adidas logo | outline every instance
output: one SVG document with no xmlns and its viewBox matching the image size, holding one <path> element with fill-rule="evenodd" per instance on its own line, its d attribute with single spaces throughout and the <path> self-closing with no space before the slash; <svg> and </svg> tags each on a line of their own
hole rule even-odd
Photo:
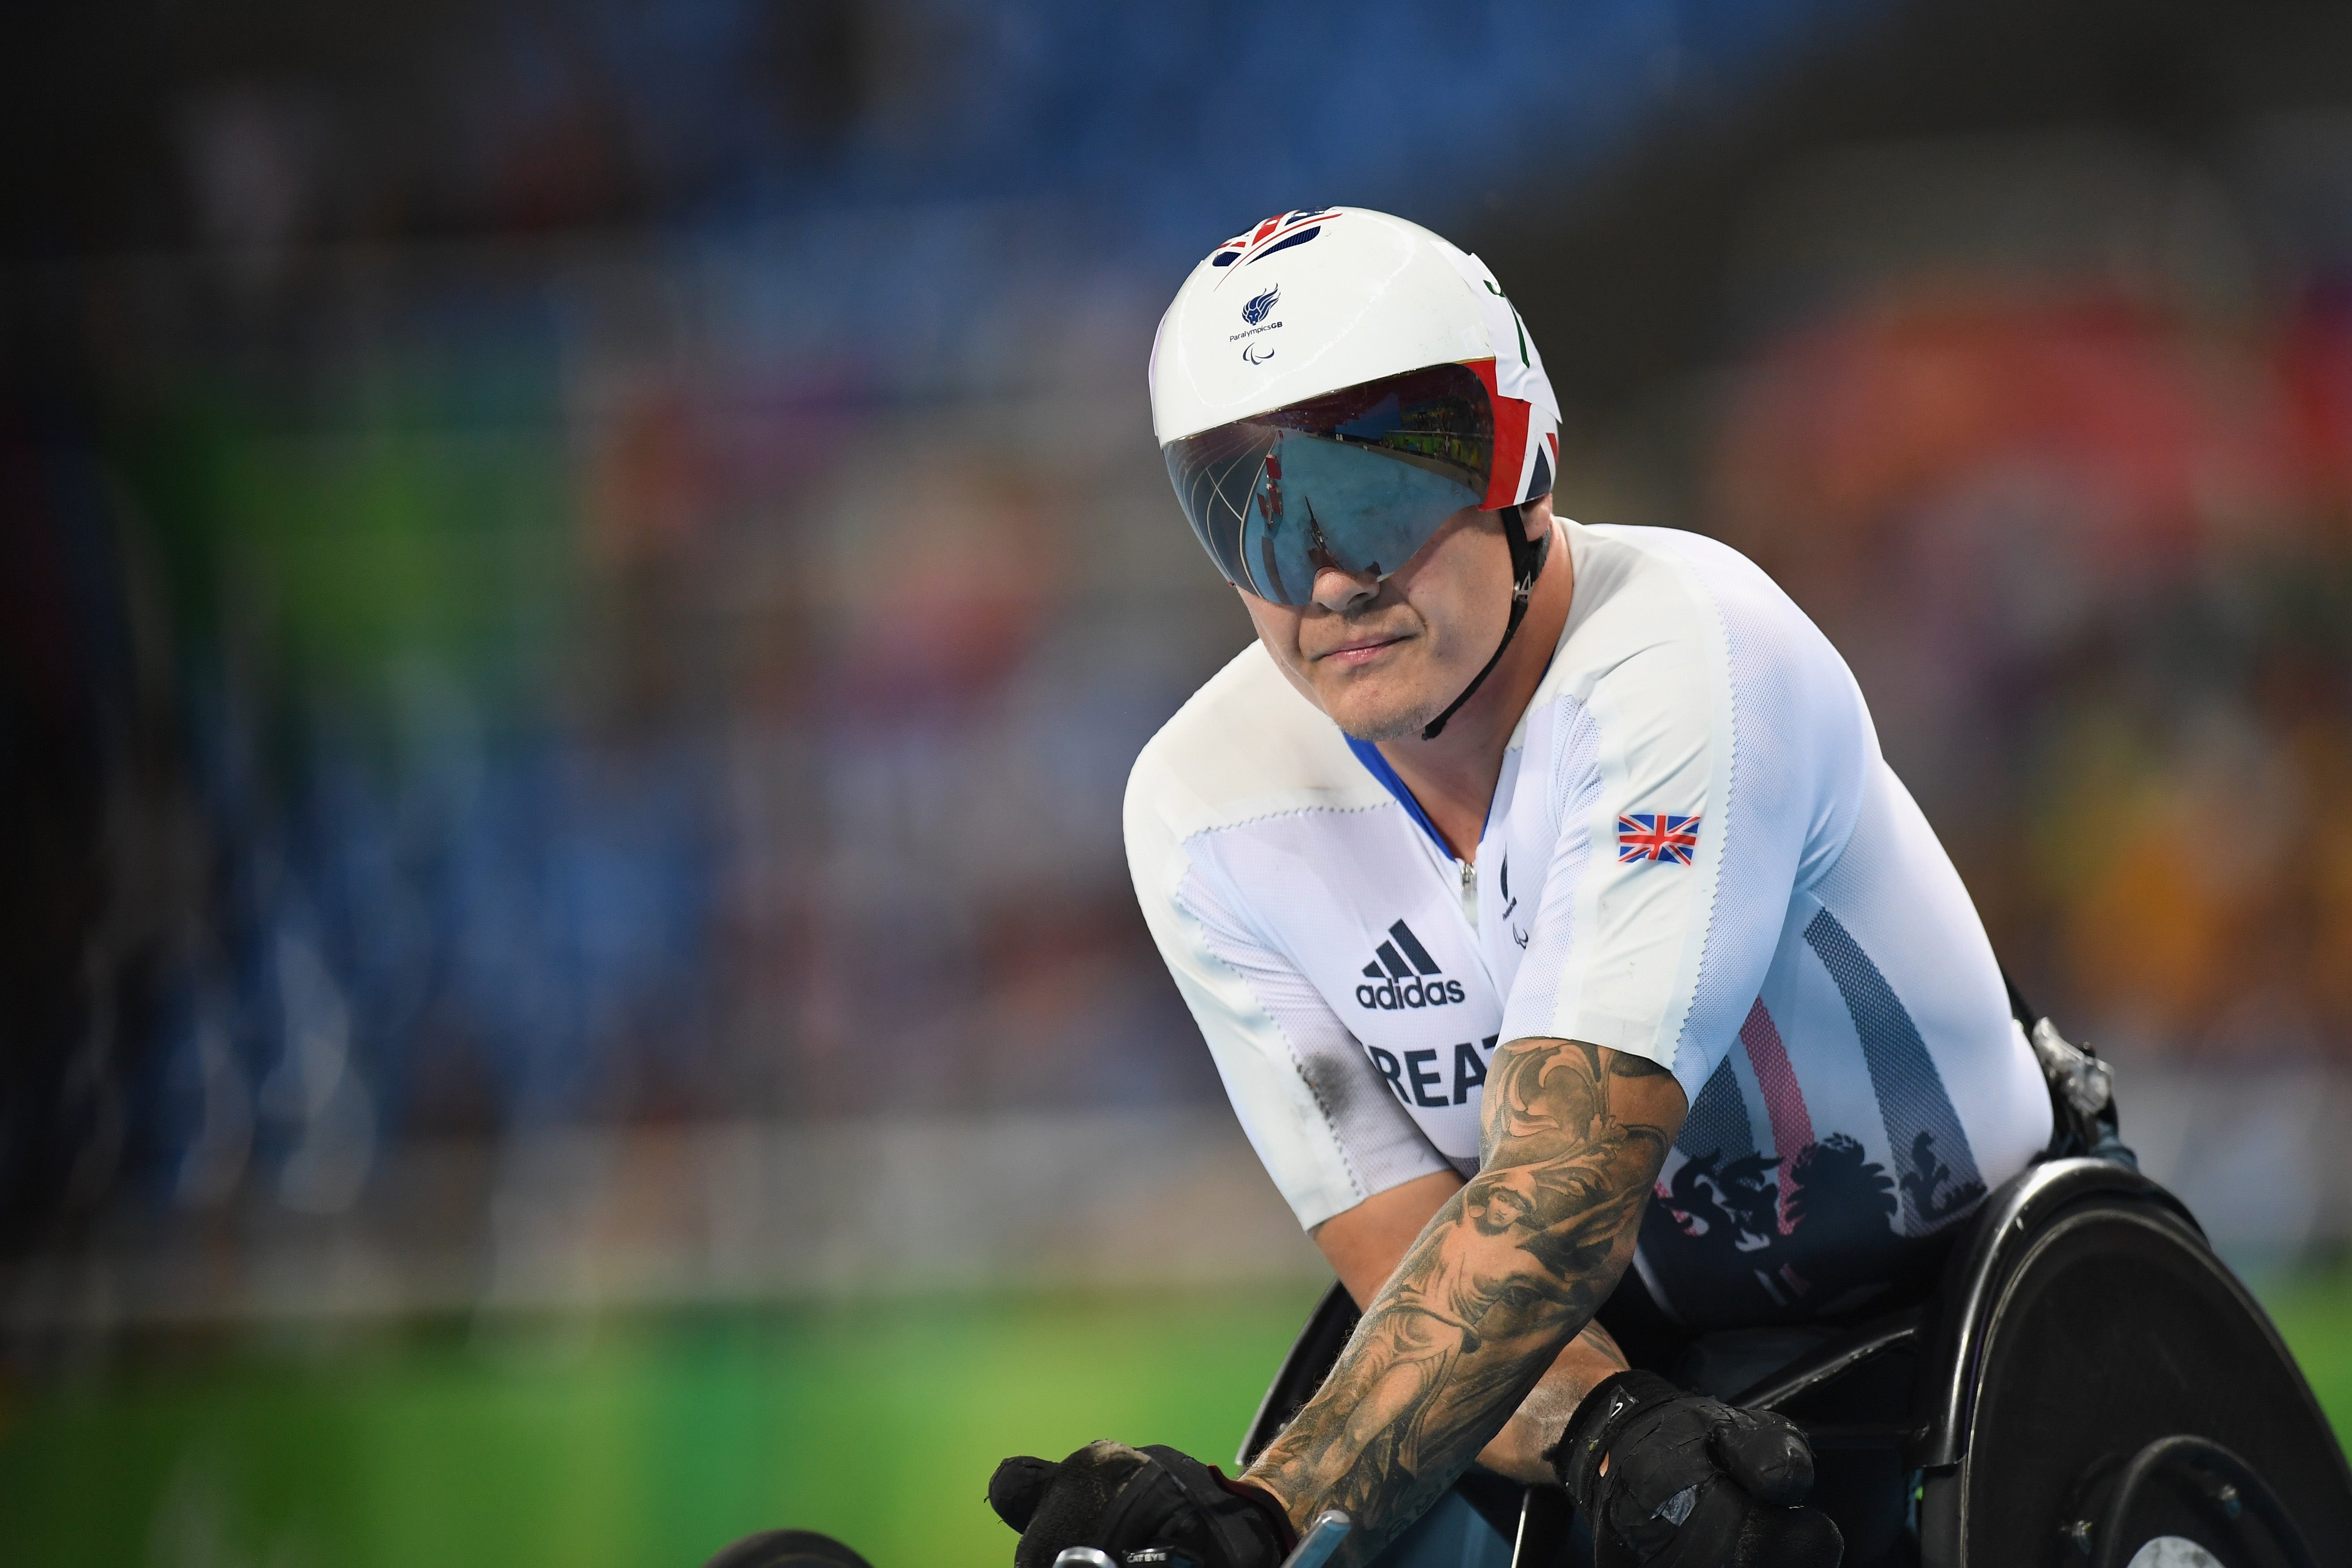
<svg viewBox="0 0 2352 1568">
<path fill-rule="evenodd" d="M 1366 964 L 1361 972 L 1369 981 L 1355 987 L 1359 1005 L 1380 1011 L 1446 1005 L 1465 1001 L 1461 982 L 1444 979 L 1438 964 L 1402 919 L 1387 929 L 1390 940 L 1380 942 L 1375 949 L 1375 962 Z"/>
</svg>

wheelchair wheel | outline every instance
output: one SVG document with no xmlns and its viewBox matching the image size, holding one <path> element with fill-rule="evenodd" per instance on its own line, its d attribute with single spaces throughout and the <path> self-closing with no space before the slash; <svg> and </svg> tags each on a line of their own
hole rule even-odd
<svg viewBox="0 0 2352 1568">
<path fill-rule="evenodd" d="M 1979 1278 L 1973 1387 L 1958 1470 L 1930 1477 L 1931 1505 L 1923 1510 L 1923 1556 L 1967 1568 L 2039 1563 L 2103 1568 L 2305 1568 L 2316 1545 L 2334 1560 L 2352 1539 L 2352 1473 L 2308 1386 L 2261 1309 L 2158 1188 L 2138 1197 L 2111 1190 L 2027 1217 L 2021 1207 L 1994 1233 L 2000 1266 Z"/>
<path fill-rule="evenodd" d="M 709 1561 L 704 1568 L 871 1568 L 863 1557 L 841 1542 L 819 1532 L 801 1530 L 773 1530 L 750 1536 L 732 1543 Z"/>
</svg>

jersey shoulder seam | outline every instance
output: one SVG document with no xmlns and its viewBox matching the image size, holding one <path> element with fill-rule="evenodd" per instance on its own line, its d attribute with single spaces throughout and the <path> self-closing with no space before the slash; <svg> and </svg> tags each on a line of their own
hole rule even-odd
<svg viewBox="0 0 2352 1568">
<path fill-rule="evenodd" d="M 1352 804 L 1321 803 L 1271 806 L 1244 815 L 1226 816 L 1192 827 L 1184 833 L 1179 841 L 1187 843 L 1205 836 L 1286 818 L 1324 815 L 1354 815 L 1378 811 L 1384 808 L 1403 809 L 1394 800 L 1384 796 L 1381 800 Z"/>
<path fill-rule="evenodd" d="M 1243 973 L 1205 940 L 1199 944 L 1202 956 L 1214 963 L 1247 992 L 1269 1028 L 1281 1042 L 1293 1076 L 1305 1089 L 1317 1109 L 1318 1124 L 1339 1159 L 1357 1201 L 1360 1203 L 1370 1195 L 1366 1184 L 1339 1131 L 1331 1110 L 1311 1076 L 1305 1071 L 1299 1048 L 1274 1008 L 1268 1005 Z M 1197 924 L 1207 926 L 1200 912 L 1184 900 L 1180 881 L 1172 899 Z M 1352 1039 L 1356 1038 L 1342 1022 L 1339 1026 Z"/>
</svg>

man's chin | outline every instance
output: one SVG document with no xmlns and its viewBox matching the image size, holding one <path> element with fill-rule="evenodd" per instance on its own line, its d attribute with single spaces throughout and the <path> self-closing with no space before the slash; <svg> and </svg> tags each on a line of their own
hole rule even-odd
<svg viewBox="0 0 2352 1568">
<path fill-rule="evenodd" d="M 1389 704 L 1358 703 L 1329 713 L 1337 725 L 1352 739 L 1367 742 L 1394 742 L 1416 739 L 1437 710 L 1423 710 L 1425 704 Z"/>
<path fill-rule="evenodd" d="M 1375 668 L 1344 671 L 1324 667 L 1313 683 L 1318 706 L 1351 738 L 1363 742 L 1391 742 L 1417 738 L 1423 729 L 1444 706 L 1444 695 L 1434 691 L 1418 658 L 1409 662 L 1390 653 Z"/>
</svg>

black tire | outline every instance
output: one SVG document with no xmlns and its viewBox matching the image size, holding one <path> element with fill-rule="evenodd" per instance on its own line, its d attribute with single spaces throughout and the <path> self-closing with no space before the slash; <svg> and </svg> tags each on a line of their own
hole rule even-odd
<svg viewBox="0 0 2352 1568">
<path fill-rule="evenodd" d="M 2133 1544 L 2163 1533 L 2195 1541 L 2231 1568 L 2286 1568 L 2302 1559 L 2293 1534 L 2321 1546 L 2352 1540 L 2352 1485 L 2339 1445 L 2294 1363 L 2260 1308 L 2183 1220 L 2156 1205 L 2092 1202 L 2061 1215 L 2032 1239 L 2001 1287 L 1988 1322 L 1967 1454 L 1961 1467 L 1963 1559 L 1969 1568 L 2056 1560 L 2070 1521 L 2100 1519 L 2095 1483 L 2139 1454 L 2194 1441 L 2259 1479 L 2262 1507 L 2210 1508 L 2193 1469 L 2155 1477 L 2106 1528 L 2130 1528 Z M 2259 1517 L 2275 1509 L 2291 1526 L 2273 1531 Z M 2120 1563 L 2132 1550 L 2099 1542 Z"/>
<path fill-rule="evenodd" d="M 799 1530 L 767 1531 L 737 1541 L 709 1560 L 706 1568 L 872 1568 L 866 1559 L 846 1545 L 820 1532 Z"/>
</svg>

